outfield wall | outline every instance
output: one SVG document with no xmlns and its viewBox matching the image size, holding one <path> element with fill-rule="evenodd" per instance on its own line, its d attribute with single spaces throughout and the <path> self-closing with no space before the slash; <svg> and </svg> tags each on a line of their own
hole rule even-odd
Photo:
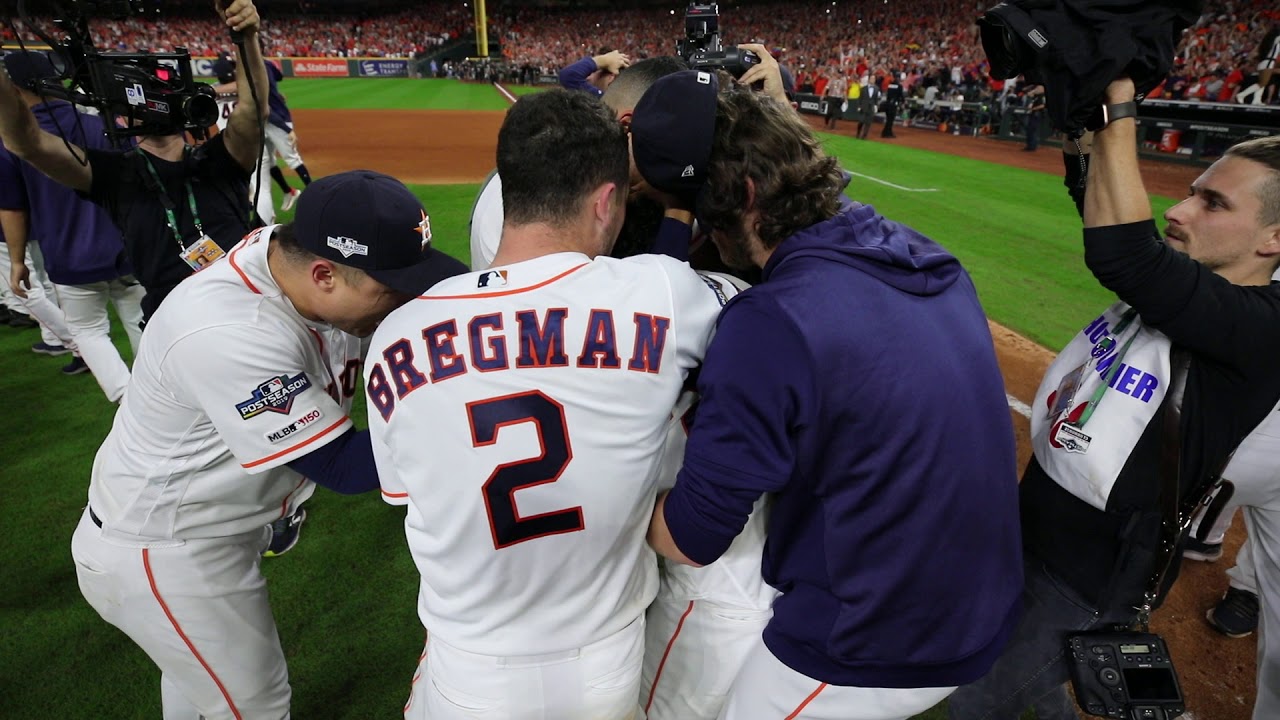
<svg viewBox="0 0 1280 720">
<path fill-rule="evenodd" d="M 307 58 L 275 57 L 269 59 L 281 68 L 285 77 L 312 78 L 403 78 L 413 76 L 413 60 L 398 58 Z M 192 57 L 192 68 L 197 77 L 213 77 L 212 67 L 215 57 Z"/>
</svg>

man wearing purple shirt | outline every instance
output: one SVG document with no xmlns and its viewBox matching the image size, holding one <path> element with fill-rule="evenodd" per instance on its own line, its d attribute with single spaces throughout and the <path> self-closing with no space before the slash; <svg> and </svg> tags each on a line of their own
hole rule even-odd
<svg viewBox="0 0 1280 720">
<path fill-rule="evenodd" d="M 741 531 L 755 502 L 766 492 L 774 495 L 762 565 L 763 579 L 780 591 L 771 619 L 730 691 L 720 719 L 735 720 L 792 717 L 844 720 L 855 707 L 861 720 L 906 720 L 987 672 L 1000 654 L 1017 618 L 1022 578 L 1015 450 L 1011 420 L 988 326 L 971 280 L 955 258 L 933 241 L 861 204 L 841 202 L 844 176 L 793 109 L 722 77 L 718 85 L 692 70 L 656 82 L 650 93 L 678 87 L 664 111 L 685 115 L 688 133 L 705 133 L 710 157 L 688 159 L 692 175 L 707 178 L 696 211 L 729 266 L 762 268 L 764 280 L 728 302 L 696 383 L 701 400 L 689 435 L 684 465 L 671 492 L 658 497 L 648 538 L 657 551 L 675 561 L 698 566 L 714 562 Z"/>
<path fill-rule="evenodd" d="M 81 197 L 70 188 L 56 182 L 6 150 L 0 149 L 0 213 L 19 213 L 18 232 L 8 234 L 7 241 L 12 257 L 22 256 L 30 239 L 36 241 L 44 258 L 45 269 L 55 287 L 59 307 L 65 315 L 66 325 L 82 357 L 78 364 L 88 363 L 110 400 L 118 400 L 128 382 L 129 372 L 109 338 L 108 300 L 113 304 L 136 352 L 142 314 L 140 303 L 145 292 L 132 276 L 119 231 L 104 210 Z M 68 140 L 83 148 L 110 149 L 100 118 L 77 111 L 69 102 L 46 101 L 24 88 L 31 81 L 56 77 L 55 70 L 43 52 L 12 53 L 4 58 L 6 70 L 19 86 L 19 93 L 44 131 L 65 133 Z M 19 295 L 25 295 L 27 267 L 14 263 L 9 281 Z"/>
</svg>

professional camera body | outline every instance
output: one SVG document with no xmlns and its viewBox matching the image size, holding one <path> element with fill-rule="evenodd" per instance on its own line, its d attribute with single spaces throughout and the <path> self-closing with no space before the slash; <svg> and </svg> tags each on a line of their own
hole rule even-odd
<svg viewBox="0 0 1280 720">
<path fill-rule="evenodd" d="M 1068 640 L 1070 671 L 1077 702 L 1089 715 L 1128 720 L 1171 720 L 1180 716 L 1185 710 L 1183 695 L 1164 640 L 1155 634 L 1121 631 L 1112 633 L 1084 633 L 1071 636 Z"/>
<path fill-rule="evenodd" d="M 165 135 L 189 132 L 201 137 L 217 120 L 218 112 L 215 94 L 210 86 L 195 81 L 189 51 L 181 47 L 172 53 L 123 53 L 101 52 L 95 48 L 88 27 L 88 12 L 119 18 L 136 17 L 144 13 L 158 11 L 153 0 L 71 0 L 71 13 L 55 0 L 51 3 L 61 37 L 53 38 L 39 30 L 26 14 L 25 0 L 18 2 L 19 15 L 51 49 L 48 55 L 60 77 L 42 81 L 26 89 L 40 96 L 61 99 L 97 108 L 106 120 L 107 133 L 114 138 L 150 135 Z M 123 127 L 113 121 L 117 118 L 124 121 Z"/>
<path fill-rule="evenodd" d="M 698 70 L 724 70 L 739 78 L 753 66 L 760 62 L 760 57 L 753 52 L 732 47 L 726 50 L 722 47 L 719 35 L 719 12 L 717 3 L 705 4 L 690 3 L 687 9 L 685 20 L 686 38 L 677 43 L 677 52 L 692 68 Z"/>
</svg>

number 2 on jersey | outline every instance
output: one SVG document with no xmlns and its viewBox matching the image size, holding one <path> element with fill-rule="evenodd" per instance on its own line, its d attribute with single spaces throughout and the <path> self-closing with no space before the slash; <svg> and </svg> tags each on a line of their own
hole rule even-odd
<svg viewBox="0 0 1280 720">
<path fill-rule="evenodd" d="M 533 423 L 542 449 L 540 456 L 499 465 L 489 476 L 482 489 L 495 549 L 502 549 L 529 540 L 546 536 L 584 530 L 582 510 L 579 506 L 522 518 L 516 506 L 516 492 L 521 489 L 557 482 L 573 456 L 565 422 L 563 406 L 537 390 L 467 403 L 467 409 L 474 447 L 494 445 L 502 428 L 525 423 Z"/>
</svg>

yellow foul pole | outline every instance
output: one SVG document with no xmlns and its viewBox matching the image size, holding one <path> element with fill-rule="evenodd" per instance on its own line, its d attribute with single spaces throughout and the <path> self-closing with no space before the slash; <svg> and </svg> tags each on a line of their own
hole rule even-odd
<svg viewBox="0 0 1280 720">
<path fill-rule="evenodd" d="M 476 33 L 476 43 L 478 56 L 484 58 L 489 57 L 489 51 L 487 37 L 487 25 L 485 5 L 485 0 L 474 0 L 474 10 Z"/>
</svg>

